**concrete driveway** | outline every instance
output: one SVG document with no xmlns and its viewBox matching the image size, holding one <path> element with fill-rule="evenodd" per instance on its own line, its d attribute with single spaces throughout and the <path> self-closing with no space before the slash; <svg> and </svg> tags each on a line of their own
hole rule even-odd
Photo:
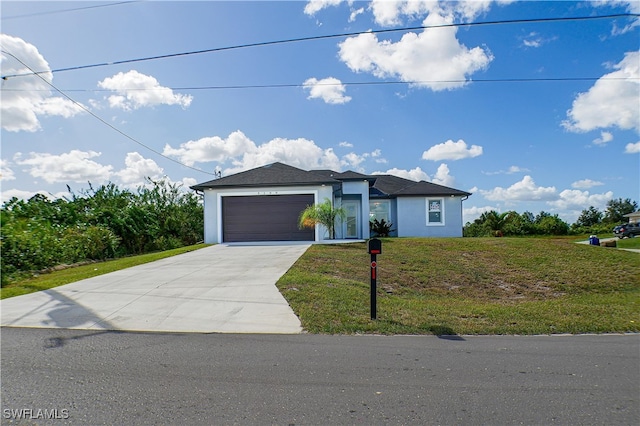
<svg viewBox="0 0 640 426">
<path fill-rule="evenodd" d="M 195 251 L 54 288 L 50 290 L 6 299 L 0 301 L 2 326 L 78 329 L 172 332 L 229 333 L 301 333 L 300 322 L 274 284 L 308 248 L 309 244 L 282 243 L 275 245 L 235 245 L 219 244 Z"/>
</svg>

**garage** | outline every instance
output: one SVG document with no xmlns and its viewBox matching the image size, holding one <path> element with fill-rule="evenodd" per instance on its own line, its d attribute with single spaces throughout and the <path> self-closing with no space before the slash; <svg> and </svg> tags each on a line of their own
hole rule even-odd
<svg viewBox="0 0 640 426">
<path fill-rule="evenodd" d="M 315 229 L 298 229 L 298 218 L 301 212 L 308 206 L 314 204 L 314 194 L 297 194 L 289 195 L 222 196 L 222 229 L 223 233 L 222 240 L 228 242 L 275 241 L 315 241 Z"/>
</svg>

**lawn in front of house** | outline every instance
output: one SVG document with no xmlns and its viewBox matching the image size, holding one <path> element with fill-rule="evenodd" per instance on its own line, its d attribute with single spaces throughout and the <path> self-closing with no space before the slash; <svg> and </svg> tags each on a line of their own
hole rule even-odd
<svg viewBox="0 0 640 426">
<path fill-rule="evenodd" d="M 378 320 L 370 320 L 369 298 L 370 284 L 370 260 L 365 243 L 312 246 L 278 282 L 278 287 L 300 319 L 305 330 L 314 333 L 449 334 L 530 334 L 640 332 L 640 254 L 574 243 L 575 238 L 466 238 L 450 239 L 428 238 L 393 238 L 383 240 L 383 253 L 378 256 Z"/>
</svg>

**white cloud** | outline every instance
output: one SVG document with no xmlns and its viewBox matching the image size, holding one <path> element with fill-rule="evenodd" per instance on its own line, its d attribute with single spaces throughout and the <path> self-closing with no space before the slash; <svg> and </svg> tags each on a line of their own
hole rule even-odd
<svg viewBox="0 0 640 426">
<path fill-rule="evenodd" d="M 595 186 L 600 186 L 605 184 L 603 183 L 598 181 L 594 181 L 590 179 L 584 179 L 572 183 L 570 187 L 577 189 L 587 189 L 591 188 Z"/>
<path fill-rule="evenodd" d="M 43 190 L 35 191 L 28 191 L 16 189 L 12 189 L 8 190 L 3 190 L 1 194 L 1 198 L 2 204 L 10 200 L 14 197 L 18 199 L 24 200 L 28 200 L 37 194 L 41 194 L 52 200 L 65 197 L 69 197 L 71 195 L 67 192 L 60 192 L 53 194 Z"/>
<path fill-rule="evenodd" d="M 185 189 L 197 184 L 199 181 L 194 178 L 191 178 L 185 177 L 180 182 Z"/>
<path fill-rule="evenodd" d="M 130 187 L 136 187 L 145 183 L 145 178 L 158 179 L 163 177 L 163 169 L 157 165 L 156 161 L 149 159 L 145 159 L 142 155 L 137 152 L 131 152 L 126 154 L 125 163 L 125 168 L 115 173 L 115 175 L 119 177 L 122 183 Z"/>
<path fill-rule="evenodd" d="M 579 94 L 573 102 L 571 109 L 567 111 L 568 119 L 563 122 L 563 126 L 567 129 L 574 132 L 583 132 L 601 128 L 618 127 L 622 129 L 634 129 L 640 132 L 640 107 L 638 101 L 640 97 L 640 51 L 626 53 L 624 59 L 612 67 L 617 70 L 601 77 L 587 92 Z"/>
<path fill-rule="evenodd" d="M 89 181 L 102 182 L 107 181 L 112 174 L 112 166 L 109 165 L 105 166 L 91 160 L 91 158 L 99 157 L 101 153 L 93 151 L 87 151 L 73 150 L 69 152 L 58 155 L 46 153 L 38 153 L 30 152 L 29 158 L 23 159 L 21 153 L 17 153 L 14 157 L 14 162 L 19 165 L 24 166 L 30 166 L 27 170 L 31 176 L 44 179 L 47 183 L 66 182 L 85 182 Z"/>
<path fill-rule="evenodd" d="M 333 77 L 330 77 L 319 80 L 314 78 L 309 78 L 304 82 L 303 87 L 309 91 L 308 99 L 322 99 L 325 103 L 332 104 L 344 104 L 350 101 L 352 97 L 345 96 L 346 86 L 342 84 L 340 80 Z"/>
<path fill-rule="evenodd" d="M 450 171 L 447 165 L 443 163 L 438 168 L 432 179 L 425 171 L 418 167 L 410 170 L 394 168 L 386 170 L 386 172 L 378 171 L 371 173 L 374 175 L 381 175 L 385 174 L 392 175 L 415 181 L 429 181 L 440 185 L 452 187 L 455 183 L 455 178 L 449 174 Z"/>
<path fill-rule="evenodd" d="M 594 6 L 607 7 L 624 7 L 629 13 L 640 14 L 640 2 L 637 0 L 598 0 L 589 2 Z M 640 19 L 636 17 L 637 18 L 630 18 L 631 22 L 621 27 L 618 26 L 618 21 L 614 21 L 611 33 L 613 36 L 624 34 L 632 30 L 640 24 Z"/>
<path fill-rule="evenodd" d="M 628 154 L 633 154 L 640 153 L 640 140 L 639 142 L 633 143 L 628 143 L 625 147 L 625 153 Z"/>
<path fill-rule="evenodd" d="M 375 162 L 381 164 L 385 164 L 389 162 L 384 158 L 382 156 L 382 151 L 379 149 L 377 149 L 372 152 L 368 154 L 373 158 Z"/>
<path fill-rule="evenodd" d="M 546 38 L 542 36 L 536 32 L 532 32 L 522 38 L 523 46 L 530 48 L 538 48 L 548 43 L 557 39 L 557 37 Z"/>
<path fill-rule="evenodd" d="M 348 22 L 353 22 L 356 20 L 357 16 L 363 13 L 364 13 L 365 9 L 364 8 L 361 8 L 357 9 L 352 9 L 351 12 Z"/>
<path fill-rule="evenodd" d="M 599 145 L 603 146 L 612 141 L 613 141 L 614 138 L 612 133 L 604 131 L 602 131 L 601 134 L 600 138 L 596 138 L 593 142 L 595 145 Z"/>
<path fill-rule="evenodd" d="M 404 34 L 397 43 L 386 40 L 380 41 L 374 33 L 367 33 L 348 38 L 339 44 L 339 57 L 352 71 L 370 73 L 379 78 L 396 78 L 401 81 L 412 82 L 413 86 L 428 88 L 434 91 L 449 90 L 465 86 L 468 76 L 477 71 L 485 69 L 493 59 L 491 53 L 480 47 L 469 49 L 456 39 L 457 27 L 426 29 L 418 34 L 411 32 Z M 424 22 L 433 21 L 430 17 L 435 16 L 438 24 L 452 22 L 436 15 L 430 15 Z"/>
<path fill-rule="evenodd" d="M 352 152 L 343 156 L 341 160 L 342 165 L 349 167 L 353 167 L 357 169 L 355 171 L 364 172 L 364 169 L 360 167 L 359 168 L 360 164 L 368 159 L 373 159 L 376 163 L 381 164 L 386 164 L 387 160 L 382 157 L 382 152 L 379 148 L 373 151 L 368 153 L 358 154 Z"/>
<path fill-rule="evenodd" d="M 491 211 L 499 211 L 499 207 L 490 206 L 476 207 L 478 206 L 473 206 L 468 208 L 463 208 L 463 219 L 464 223 L 471 222 L 480 217 L 484 213 Z"/>
<path fill-rule="evenodd" d="M 10 163 L 6 160 L 2 159 L 0 159 L 0 180 L 5 181 L 16 180 L 13 170 L 8 167 Z"/>
<path fill-rule="evenodd" d="M 434 176 L 433 177 L 432 182 L 441 185 L 451 187 L 455 186 L 455 178 L 449 174 L 450 171 L 447 165 L 443 163 L 438 168 Z"/>
<path fill-rule="evenodd" d="M 292 166 L 307 170 L 312 169 L 330 169 L 338 171 L 341 170 L 341 163 L 338 157 L 331 148 L 327 149 L 323 149 L 315 144 L 313 141 L 302 138 L 294 139 L 275 138 L 268 142 L 257 147 L 253 150 L 243 154 L 242 158 L 233 161 L 234 167 L 226 170 L 226 173 L 233 173 L 257 167 L 274 162 L 282 162 Z"/>
<path fill-rule="evenodd" d="M 352 152 L 347 154 L 342 157 L 342 164 L 356 169 L 356 171 L 361 171 L 363 170 L 359 167 L 361 163 L 365 161 L 366 160 L 366 156 L 357 154 Z"/>
<path fill-rule="evenodd" d="M 181 144 L 179 148 L 172 148 L 168 143 L 163 150 L 164 155 L 176 157 L 182 162 L 190 166 L 197 162 L 207 162 L 230 163 L 234 166 L 224 170 L 225 174 L 234 173 L 275 162 L 282 162 L 303 169 L 332 169 L 337 171 L 341 170 L 341 161 L 331 148 L 327 149 L 320 148 L 313 141 L 302 138 L 295 139 L 275 138 L 261 145 L 255 143 L 240 131 L 235 131 L 225 139 L 216 136 L 203 138 L 195 141 L 191 141 Z"/>
<path fill-rule="evenodd" d="M 394 168 L 390 169 L 385 172 L 377 171 L 373 173 L 373 175 L 391 175 L 415 181 L 430 181 L 430 177 L 420 167 L 416 167 L 416 168 L 409 170 Z"/>
<path fill-rule="evenodd" d="M 423 0 L 399 0 L 395 1 L 385 0 L 372 0 L 371 7 L 375 21 L 379 24 L 385 26 L 395 26 L 401 24 L 403 16 L 411 20 L 418 19 L 426 15 L 440 17 L 445 17 L 452 21 L 456 19 L 460 21 L 471 21 L 479 15 L 489 10 L 490 6 L 493 2 L 489 0 L 461 1 L 462 2 Z M 507 3 L 510 1 L 502 1 L 498 3 Z"/>
<path fill-rule="evenodd" d="M 354 145 L 348 142 L 344 141 L 339 143 L 339 147 L 348 148 L 352 148 L 353 146 Z"/>
<path fill-rule="evenodd" d="M 515 183 L 508 188 L 498 187 L 491 190 L 480 190 L 479 192 L 487 199 L 493 201 L 504 201 L 508 202 L 519 201 L 538 201 L 542 200 L 551 201 L 557 199 L 556 187 L 543 187 L 537 186 L 531 176 L 527 175 L 520 181 Z"/>
<path fill-rule="evenodd" d="M 460 160 L 460 159 L 476 157 L 483 154 L 483 147 L 476 145 L 472 145 L 469 149 L 465 141 L 461 139 L 456 142 L 449 140 L 443 143 L 435 145 L 423 152 L 422 159 L 435 161 L 448 160 Z"/>
<path fill-rule="evenodd" d="M 588 191 L 582 191 L 575 189 L 577 190 L 563 190 L 559 195 L 559 199 L 547 202 L 548 204 L 562 210 L 580 210 L 593 206 L 597 208 L 601 208 L 605 207 L 607 202 L 613 198 L 613 192 L 611 191 L 601 194 L 594 194 L 590 195 Z"/>
<path fill-rule="evenodd" d="M 201 139 L 180 144 L 180 148 L 173 148 L 167 143 L 163 151 L 164 155 L 176 157 L 184 164 L 191 166 L 196 162 L 212 162 L 210 161 L 224 162 L 230 159 L 239 157 L 246 152 L 252 152 L 257 150 L 255 143 L 248 138 L 244 133 L 239 130 L 231 133 L 225 140 L 217 136 L 201 138 Z"/>
<path fill-rule="evenodd" d="M 522 168 L 518 166 L 510 166 L 506 173 L 507 174 L 511 174 L 524 172 L 528 172 L 529 170 L 525 168 Z"/>
<path fill-rule="evenodd" d="M 3 50 L 14 55 L 29 67 L 22 64 L 9 54 L 2 52 L 1 59 L 2 76 L 10 76 L 16 74 L 27 74 L 33 71 L 44 71 L 40 76 L 30 75 L 8 77 L 2 81 L 2 101 L 0 105 L 0 113 L 2 117 L 2 128 L 11 132 L 25 131 L 34 132 L 41 128 L 39 116 L 60 116 L 68 118 L 83 112 L 83 108 L 64 98 L 51 96 L 51 87 L 47 82 L 52 83 L 53 77 L 49 65 L 35 46 L 19 38 L 0 33 L 0 42 Z"/>
<path fill-rule="evenodd" d="M 482 172 L 483 174 L 491 176 L 492 175 L 507 174 L 507 175 L 511 174 L 529 172 L 529 169 L 524 168 L 517 166 L 513 165 L 515 166 L 511 166 L 506 170 L 501 170 L 493 172 Z"/>
<path fill-rule="evenodd" d="M 336 6 L 342 3 L 345 0 L 310 0 L 307 4 L 304 9 L 304 13 L 308 15 L 313 15 L 321 10 L 332 6 Z"/>
<path fill-rule="evenodd" d="M 141 73 L 135 70 L 132 70 L 126 73 L 121 72 L 98 83 L 99 87 L 110 90 L 115 91 L 118 95 L 112 95 L 107 98 L 111 107 L 127 110 L 136 109 L 142 107 L 160 105 L 180 105 L 184 110 L 190 105 L 193 98 L 191 95 L 175 94 L 171 88 L 161 86 L 155 78 Z"/>
<path fill-rule="evenodd" d="M 523 45 L 526 47 L 530 47 L 537 48 L 541 46 L 542 45 L 542 41 L 538 34 L 534 32 L 531 32 L 527 37 L 523 39 Z"/>
</svg>

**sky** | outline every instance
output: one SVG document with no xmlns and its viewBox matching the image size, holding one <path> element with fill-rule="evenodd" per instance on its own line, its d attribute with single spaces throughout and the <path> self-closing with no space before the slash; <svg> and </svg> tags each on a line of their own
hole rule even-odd
<svg viewBox="0 0 640 426">
<path fill-rule="evenodd" d="M 42 2 L 2 0 L 1 5 L 1 185 L 3 202 L 13 197 L 27 199 L 39 192 L 54 197 L 69 197 L 68 186 L 76 194 L 109 181 L 132 190 L 145 183 L 145 178 L 163 179 L 185 187 L 213 179 L 278 161 L 304 169 L 351 170 L 367 174 L 388 174 L 440 184 L 473 193 L 463 204 L 465 223 L 490 210 L 557 214 L 570 224 L 590 205 L 603 211 L 609 199 L 640 199 L 640 18 L 623 16 L 595 19 L 572 19 L 640 13 L 640 1 L 376 1 L 216 1 Z"/>
</svg>

